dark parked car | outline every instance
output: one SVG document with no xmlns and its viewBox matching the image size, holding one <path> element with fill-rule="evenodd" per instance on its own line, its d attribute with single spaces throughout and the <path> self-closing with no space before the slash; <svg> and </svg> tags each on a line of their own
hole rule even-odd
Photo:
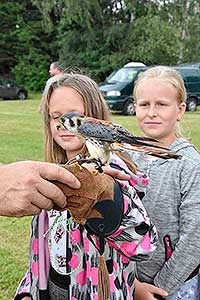
<svg viewBox="0 0 200 300">
<path fill-rule="evenodd" d="M 100 90 L 104 97 L 111 110 L 116 111 L 122 111 L 123 114 L 128 115 L 132 115 L 135 113 L 133 103 L 133 98 L 132 94 L 135 80 L 137 79 L 139 74 L 148 68 L 142 63 L 130 62 L 123 67 L 114 71 L 111 75 L 107 77 L 105 81 L 100 83 L 99 86 Z"/>
<path fill-rule="evenodd" d="M 197 66 L 190 65 L 190 67 L 189 64 L 186 66 L 175 66 L 175 68 L 182 76 L 185 83 L 185 85 L 187 92 L 187 110 L 190 111 L 195 111 L 197 110 L 197 106 L 200 105 L 200 68 Z"/>
<path fill-rule="evenodd" d="M 0 98 L 7 99 L 17 99 L 24 100 L 28 97 L 28 93 L 24 87 L 17 85 L 14 81 L 6 80 L 1 80 L 0 78 Z"/>
</svg>

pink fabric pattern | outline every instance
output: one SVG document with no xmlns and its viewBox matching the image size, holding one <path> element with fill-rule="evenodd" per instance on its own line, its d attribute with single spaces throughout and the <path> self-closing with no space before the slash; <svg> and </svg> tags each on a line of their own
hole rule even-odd
<svg viewBox="0 0 200 300">
<path fill-rule="evenodd" d="M 74 254 L 73 253 L 71 260 L 69 261 L 69 265 L 72 269 L 76 269 L 78 267 L 80 258 L 78 255 Z"/>
<path fill-rule="evenodd" d="M 81 271 L 76 277 L 76 279 L 77 283 L 78 283 L 83 286 L 84 285 L 87 283 L 87 276 L 85 271 Z"/>
<path fill-rule="evenodd" d="M 108 266 L 109 273 L 111 297 L 116 300 L 133 300 L 135 259 L 148 259 L 149 255 L 156 249 L 155 229 L 152 225 L 140 200 L 135 190 L 128 181 L 122 182 L 121 189 L 124 196 L 124 211 L 119 228 L 110 236 L 106 238 L 104 258 Z M 70 260 L 67 261 L 73 272 L 70 275 L 71 282 L 69 288 L 70 300 L 76 300 L 78 295 L 84 300 L 88 299 L 88 291 L 92 300 L 98 300 L 98 288 L 99 240 L 94 234 L 92 237 L 93 243 L 88 238 L 88 233 L 86 229 L 74 223 L 67 236 L 67 246 L 70 253 Z M 40 215 L 33 218 L 32 223 L 32 236 L 30 251 L 30 268 L 18 288 L 15 300 L 23 293 L 27 293 L 31 295 L 32 300 L 41 300 L 39 290 L 46 291 L 48 284 L 49 270 L 50 260 L 48 242 L 48 235 L 44 235 L 48 229 L 48 214 L 43 210 Z M 135 230 L 136 226 L 138 227 L 145 222 L 149 227 L 149 231 L 144 234 L 138 234 Z M 115 156 L 115 161 L 119 166 L 126 167 L 120 159 Z M 142 176 L 137 178 L 140 185 L 141 192 Z M 132 183 L 137 188 L 135 174 Z M 144 184 L 147 182 L 145 178 Z"/>
</svg>

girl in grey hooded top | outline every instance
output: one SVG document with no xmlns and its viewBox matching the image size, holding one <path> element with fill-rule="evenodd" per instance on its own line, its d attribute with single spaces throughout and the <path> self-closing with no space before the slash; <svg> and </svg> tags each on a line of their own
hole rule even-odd
<svg viewBox="0 0 200 300">
<path fill-rule="evenodd" d="M 142 129 L 146 136 L 156 138 L 164 145 L 183 157 L 178 160 L 168 160 L 151 158 L 143 154 L 133 153 L 132 157 L 141 170 L 149 176 L 150 182 L 143 200 L 144 205 L 157 228 L 159 237 L 159 244 L 151 259 L 146 262 L 137 262 L 137 274 L 138 284 L 136 284 L 136 300 L 144 300 L 157 299 L 156 294 L 160 294 L 159 289 L 151 290 L 148 289 L 154 285 L 165 290 L 171 295 L 167 299 L 179 299 L 183 300 L 190 299 L 199 299 L 199 289 L 194 290 L 194 286 L 198 280 L 198 267 L 200 264 L 200 219 L 199 215 L 200 209 L 200 156 L 193 145 L 185 139 L 179 136 L 177 129 L 177 124 L 184 114 L 186 93 L 182 79 L 177 72 L 170 68 L 159 66 L 147 70 L 139 79 L 135 87 L 134 93 L 134 98 L 136 102 L 136 114 L 139 127 Z M 148 283 L 152 285 L 141 284 L 140 282 Z"/>
<path fill-rule="evenodd" d="M 192 144 L 182 138 L 178 138 L 169 148 L 182 156 L 181 160 L 166 160 L 162 159 L 150 160 L 142 154 L 134 154 L 133 159 L 150 178 L 150 183 L 147 190 L 147 194 L 143 199 L 144 205 L 152 219 L 153 222 L 157 227 L 159 235 L 159 243 L 156 250 L 149 261 L 137 263 L 137 271 L 138 279 L 150 283 L 154 283 L 155 285 L 164 289 L 171 293 L 183 284 L 200 263 L 200 219 L 199 215 L 200 207 L 200 156 L 197 152 Z M 169 252 L 173 250 L 172 254 Z"/>
</svg>

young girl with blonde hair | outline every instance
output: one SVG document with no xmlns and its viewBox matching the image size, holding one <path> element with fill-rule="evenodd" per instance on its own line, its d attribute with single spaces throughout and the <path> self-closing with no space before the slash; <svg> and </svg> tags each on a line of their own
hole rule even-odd
<svg viewBox="0 0 200 300">
<path fill-rule="evenodd" d="M 67 211 L 60 212 L 55 210 L 47 212 L 43 211 L 38 217 L 33 217 L 32 228 L 29 270 L 19 286 L 15 299 L 50 300 L 100 299 L 98 281 L 99 247 L 101 241 L 97 235 L 91 235 L 85 226 L 74 222 Z M 106 236 L 104 256 L 109 277 L 109 295 L 105 300 L 109 299 L 118 300 L 133 299 L 134 281 L 135 276 L 134 261 L 148 259 L 149 254 L 155 249 L 157 237 L 155 230 L 148 218 L 136 190 L 143 192 L 147 183 L 147 179 L 141 175 L 133 174 L 122 159 L 117 155 L 112 155 L 110 163 L 114 166 L 133 177 L 132 180 L 115 181 L 114 196 L 113 200 L 122 204 L 122 211 L 118 226 Z M 55 78 L 51 84 L 41 106 L 41 111 L 44 119 L 45 137 L 45 155 L 47 161 L 63 164 L 76 157 L 79 153 L 86 152 L 85 145 L 75 136 L 63 128 L 57 128 L 59 118 L 65 113 L 74 112 L 105 120 L 110 118 L 109 110 L 95 82 L 86 76 L 78 74 L 65 74 Z M 110 220 L 119 213 L 117 206 L 114 215 L 109 216 Z M 134 167 L 130 159 L 129 165 L 134 171 Z M 107 225 L 105 221 L 105 231 Z"/>
<path fill-rule="evenodd" d="M 132 154 L 132 158 L 138 165 L 140 170 L 148 175 L 150 179 L 146 194 L 142 200 L 152 220 L 158 229 L 159 241 L 158 247 L 148 262 L 137 262 L 136 267 L 137 271 L 136 294 L 136 300 L 151 300 L 161 298 L 162 294 L 156 286 L 165 290 L 171 295 L 166 299 L 171 299 L 176 300 L 199 299 L 199 276 L 198 278 L 200 259 L 200 241 L 199 237 L 200 233 L 200 220 L 199 216 L 200 200 L 199 194 L 200 188 L 200 155 L 192 144 L 181 136 L 179 124 L 184 114 L 186 107 L 186 91 L 182 77 L 175 69 L 164 66 L 157 66 L 149 69 L 142 74 L 136 83 L 134 90 L 134 96 L 137 122 L 139 127 L 143 132 L 145 136 L 157 139 L 164 146 L 182 156 L 182 158 L 178 160 L 151 159 L 145 155 L 136 153 Z"/>
</svg>

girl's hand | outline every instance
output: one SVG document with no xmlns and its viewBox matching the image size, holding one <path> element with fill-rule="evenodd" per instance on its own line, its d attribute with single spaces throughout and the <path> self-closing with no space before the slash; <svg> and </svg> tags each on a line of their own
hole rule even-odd
<svg viewBox="0 0 200 300">
<path fill-rule="evenodd" d="M 114 168 L 112 168 L 109 166 L 104 166 L 103 168 L 103 172 L 108 175 L 112 176 L 114 178 L 121 180 L 129 180 L 131 178 L 130 175 L 126 174 L 123 172 Z"/>
<path fill-rule="evenodd" d="M 135 299 L 138 300 L 157 300 L 156 295 L 159 295 L 164 298 L 168 296 L 168 293 L 164 290 L 153 285 L 147 283 L 141 282 L 136 279 L 135 278 L 135 283 L 134 281 L 135 287 Z"/>
</svg>

